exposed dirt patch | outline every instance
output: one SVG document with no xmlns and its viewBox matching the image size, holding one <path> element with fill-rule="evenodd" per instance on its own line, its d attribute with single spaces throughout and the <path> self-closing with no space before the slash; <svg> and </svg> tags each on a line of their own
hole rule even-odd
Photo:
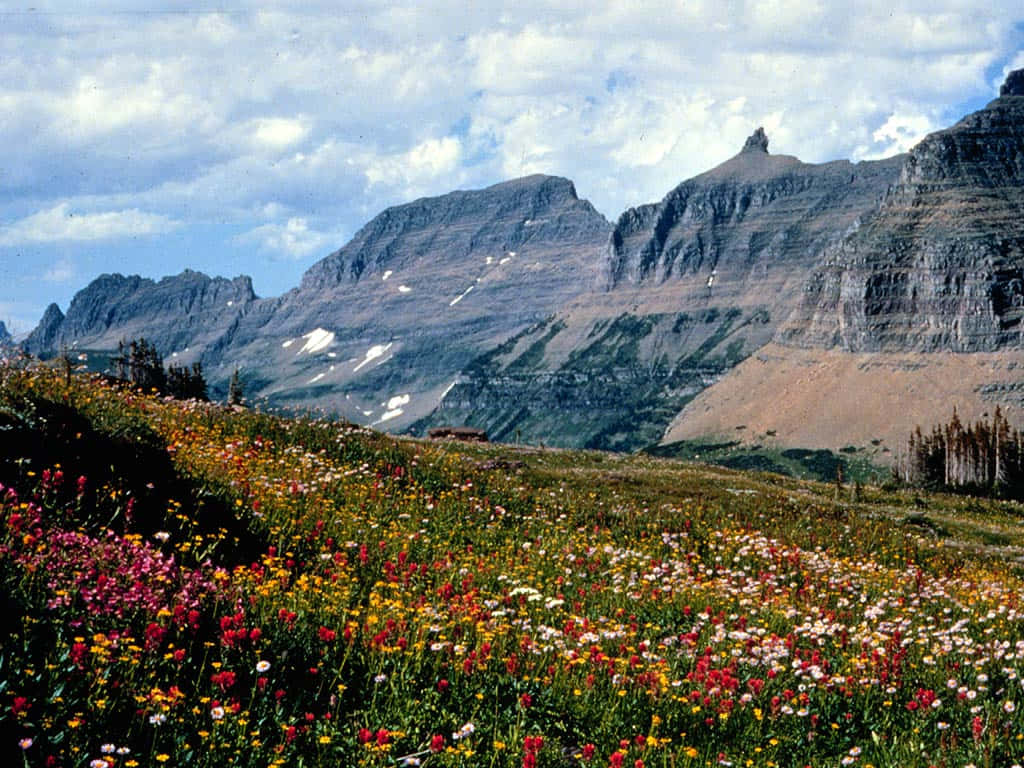
<svg viewBox="0 0 1024 768">
<path fill-rule="evenodd" d="M 720 435 L 749 442 L 775 441 L 780 445 L 837 450 L 849 446 L 863 446 L 874 454 L 874 461 L 890 463 L 916 425 L 926 430 L 948 419 L 955 405 L 963 421 L 975 421 L 999 405 L 1013 425 L 1024 425 L 1024 399 L 1019 385 L 1024 381 L 1024 352 L 907 354 L 881 353 L 852 354 L 839 351 L 795 349 L 773 344 L 764 347 L 690 402 L 667 429 L 662 443 Z"/>
</svg>

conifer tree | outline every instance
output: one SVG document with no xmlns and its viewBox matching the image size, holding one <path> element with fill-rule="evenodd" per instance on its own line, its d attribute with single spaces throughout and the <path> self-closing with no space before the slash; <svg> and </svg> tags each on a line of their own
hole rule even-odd
<svg viewBox="0 0 1024 768">
<path fill-rule="evenodd" d="M 228 404 L 231 406 L 243 405 L 244 395 L 239 369 L 236 367 L 233 372 L 229 385 L 228 398 Z"/>
</svg>

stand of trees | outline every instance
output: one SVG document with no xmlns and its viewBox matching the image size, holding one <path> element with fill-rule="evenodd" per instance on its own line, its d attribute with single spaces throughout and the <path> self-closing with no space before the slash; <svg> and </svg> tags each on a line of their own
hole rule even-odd
<svg viewBox="0 0 1024 768">
<path fill-rule="evenodd" d="M 897 461 L 894 471 L 898 479 L 910 485 L 997 494 L 1019 499 L 1024 497 L 1024 434 L 1019 430 L 1013 429 L 997 406 L 990 420 L 982 420 L 972 425 L 963 425 L 955 409 L 951 420 L 947 424 L 934 426 L 930 434 L 923 434 L 919 426 L 909 438 L 907 454 Z"/>
<path fill-rule="evenodd" d="M 178 366 L 173 364 L 165 370 L 163 360 L 156 347 L 144 338 L 132 341 L 126 345 L 123 341 L 118 344 L 118 354 L 110 359 L 117 377 L 147 391 L 154 391 L 180 399 L 196 399 L 204 401 L 208 400 L 207 384 L 203 375 L 201 363 L 196 362 L 190 367 Z"/>
</svg>

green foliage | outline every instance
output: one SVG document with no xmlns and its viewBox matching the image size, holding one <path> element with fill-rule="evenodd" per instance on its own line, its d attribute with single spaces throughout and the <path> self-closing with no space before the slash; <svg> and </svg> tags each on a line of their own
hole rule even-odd
<svg viewBox="0 0 1024 768">
<path fill-rule="evenodd" d="M 119 342 L 118 352 L 109 360 L 117 378 L 130 383 L 144 392 L 165 394 L 178 399 L 194 399 L 208 401 L 207 384 L 203 375 L 201 362 L 194 362 L 190 368 L 173 364 L 165 371 L 163 359 L 156 347 L 143 337 L 128 343 Z"/>
</svg>

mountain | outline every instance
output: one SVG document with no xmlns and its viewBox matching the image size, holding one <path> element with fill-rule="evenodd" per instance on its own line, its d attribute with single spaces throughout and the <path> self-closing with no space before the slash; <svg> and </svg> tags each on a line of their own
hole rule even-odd
<svg viewBox="0 0 1024 768">
<path fill-rule="evenodd" d="M 242 276 L 234 279 L 212 278 L 198 272 L 187 270 L 179 275 L 165 278 L 157 282 L 137 276 L 126 277 L 119 274 L 103 274 L 75 295 L 65 316 L 54 303 L 48 308 L 40 324 L 25 341 L 24 348 L 30 353 L 45 357 L 59 353 L 61 347 L 109 351 L 115 350 L 120 340 L 144 337 L 156 344 L 164 356 L 181 355 L 194 359 L 202 355 L 202 350 L 217 343 L 257 299 L 249 278 Z"/>
<path fill-rule="evenodd" d="M 769 340 L 795 307 L 820 251 L 839 238 L 860 216 L 873 208 L 896 177 L 903 157 L 874 162 L 806 164 L 793 157 L 769 154 L 766 132 L 758 128 L 737 155 L 712 170 L 678 185 L 660 202 L 628 210 L 616 221 L 604 253 L 598 290 L 581 297 L 558 314 L 474 360 L 436 411 L 415 426 L 419 429 L 450 422 L 485 427 L 496 439 L 523 439 L 573 447 L 632 449 L 657 442 L 672 419 L 688 400 Z"/>
<path fill-rule="evenodd" d="M 471 191 L 459 191 L 386 209 L 363 227 L 347 245 L 311 266 L 296 289 L 279 297 L 256 299 L 248 277 L 230 281 L 189 272 L 155 282 L 137 277 L 104 274 L 75 296 L 65 318 L 48 315 L 26 347 L 35 354 L 52 355 L 64 344 L 99 350 L 112 350 L 121 339 L 145 336 L 166 356 L 201 360 L 214 388 L 222 390 L 235 368 L 240 368 L 246 396 L 275 406 L 321 408 L 359 422 L 377 422 L 397 430 L 433 409 L 464 366 L 487 349 L 554 312 L 597 282 L 600 259 L 611 226 L 564 178 L 537 175 Z"/>
<path fill-rule="evenodd" d="M 272 305 L 245 317 L 219 360 L 240 366 L 252 377 L 245 387 L 277 405 L 322 408 L 353 420 L 400 430 L 433 409 L 471 359 L 553 312 L 595 284 L 600 254 L 611 226 L 587 201 L 579 199 L 571 181 L 538 174 L 474 191 L 459 191 L 387 209 L 364 226 L 347 245 L 309 268 L 298 287 Z"/>
<path fill-rule="evenodd" d="M 727 434 L 742 424 L 752 434 L 774 433 L 780 440 L 812 447 L 835 447 L 842 440 L 858 446 L 871 441 L 895 445 L 918 424 L 926 428 L 947 418 L 955 405 L 964 419 L 978 419 L 999 405 L 1016 423 L 1024 422 L 1024 335 L 1024 69 L 1009 75 L 996 100 L 949 128 L 927 136 L 905 157 L 897 180 L 876 208 L 863 217 L 846 237 L 824 250 L 803 291 L 800 301 L 773 341 L 679 413 L 664 439 L 669 442 L 711 433 Z"/>
<path fill-rule="evenodd" d="M 27 352 L 44 357 L 52 357 L 58 352 L 60 330 L 65 317 L 57 304 L 51 303 L 44 312 L 39 324 L 28 336 L 23 343 L 23 347 Z"/>
<path fill-rule="evenodd" d="M 661 201 L 628 209 L 611 225 L 563 178 L 539 175 L 394 206 L 370 220 L 346 245 L 309 268 L 297 288 L 279 297 L 256 298 L 247 277 L 226 280 L 188 272 L 158 281 L 104 274 L 76 296 L 65 316 L 53 305 L 25 343 L 28 350 L 50 356 L 63 346 L 109 351 L 121 339 L 146 335 L 166 355 L 201 359 L 216 393 L 238 367 L 248 397 L 279 406 L 319 408 L 361 423 L 417 433 L 442 424 L 481 426 L 495 439 L 622 450 L 706 436 L 818 448 L 871 446 L 879 454 L 914 428 L 943 420 L 954 403 L 971 419 L 999 405 L 1024 424 L 1024 419 L 1024 240 L 1024 71 L 1011 73 L 995 101 L 951 127 L 928 136 L 907 154 L 879 161 L 812 164 L 769 152 L 769 137 L 758 128 L 728 161 L 675 187 Z"/>
</svg>

